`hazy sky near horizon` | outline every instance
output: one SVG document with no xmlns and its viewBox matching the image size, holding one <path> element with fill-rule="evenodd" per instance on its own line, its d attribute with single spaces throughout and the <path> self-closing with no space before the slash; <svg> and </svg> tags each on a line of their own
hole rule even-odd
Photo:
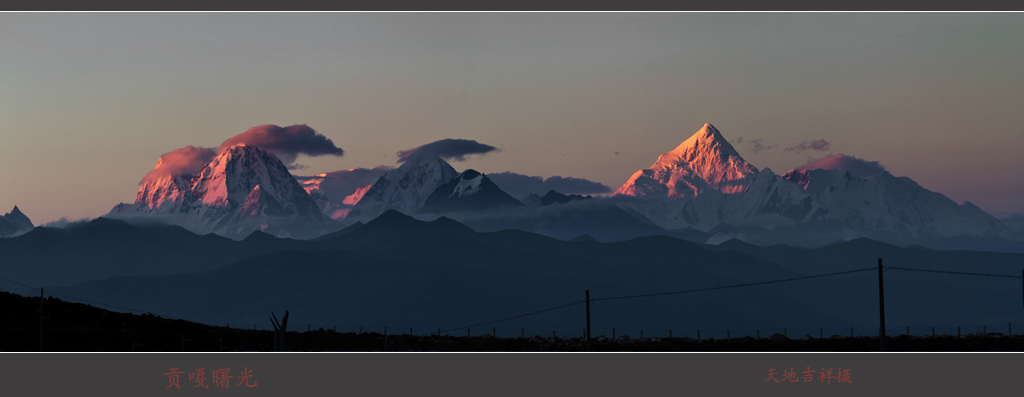
<svg viewBox="0 0 1024 397">
<path fill-rule="evenodd" d="M 584 178 L 617 188 L 638 170 L 649 166 L 708 122 L 715 125 L 749 163 L 781 173 L 830 154 L 844 154 L 882 163 L 894 175 L 907 177 L 958 202 L 968 200 L 996 216 L 1024 212 L 1024 13 L 0 13 L 0 214 L 17 205 L 38 225 L 64 217 L 76 219 L 103 215 L 120 202 L 134 202 L 138 184 L 162 154 L 189 145 L 213 147 L 253 126 L 307 124 L 345 150 L 344 156 L 298 157 L 299 176 L 359 167 L 398 166 L 396 152 L 446 138 L 471 139 L 501 150 L 452 164 L 456 169 Z M 827 150 L 784 150 L 819 139 L 828 142 Z"/>
</svg>

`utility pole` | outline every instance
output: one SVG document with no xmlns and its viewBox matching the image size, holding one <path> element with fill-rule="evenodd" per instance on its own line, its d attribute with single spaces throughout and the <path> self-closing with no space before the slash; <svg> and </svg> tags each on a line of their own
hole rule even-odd
<svg viewBox="0 0 1024 397">
<path fill-rule="evenodd" d="M 885 351 L 884 345 L 885 335 L 885 325 L 884 302 L 883 268 L 882 258 L 878 258 L 878 269 L 879 291 L 880 322 L 880 351 Z"/>
<path fill-rule="evenodd" d="M 586 351 L 590 352 L 591 332 L 591 324 L 590 309 L 590 305 L 589 290 L 586 290 L 585 297 L 586 295 Z"/>
<path fill-rule="evenodd" d="M 44 290 L 41 286 L 40 291 L 40 325 L 39 329 L 40 329 L 39 333 L 40 341 L 40 352 L 44 351 L 43 350 L 43 310 L 44 294 Z"/>
</svg>

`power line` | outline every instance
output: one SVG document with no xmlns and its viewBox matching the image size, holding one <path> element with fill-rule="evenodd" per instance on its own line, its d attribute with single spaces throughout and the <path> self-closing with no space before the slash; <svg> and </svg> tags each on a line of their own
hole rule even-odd
<svg viewBox="0 0 1024 397">
<path fill-rule="evenodd" d="M 106 304 L 61 294 L 51 293 L 46 293 L 47 296 L 52 296 L 63 297 L 67 299 L 71 299 L 83 302 L 95 304 L 95 305 L 109 307 L 124 310 L 131 312 L 143 314 L 148 313 L 143 311 L 129 308 Z M 39 288 L 29 286 L 14 280 L 1 276 L 0 278 L 27 288 L 34 290 Z"/>
<path fill-rule="evenodd" d="M 441 331 L 442 333 L 457 330 L 488 324 L 504 321 L 512 319 L 519 318 L 542 313 L 559 309 L 576 305 L 585 303 L 587 301 L 579 301 L 576 302 L 555 307 L 534 312 L 524 314 L 491 321 L 465 326 L 449 329 Z"/>
<path fill-rule="evenodd" d="M 706 291 L 721 290 L 739 288 L 739 286 L 747 286 L 765 284 L 776 282 L 789 281 L 833 275 L 852 273 L 869 270 L 877 270 L 877 267 L 869 267 L 867 268 L 823 274 L 811 275 L 802 277 L 786 278 L 767 281 L 721 286 L 714 286 L 716 288 L 683 291 L 679 291 L 668 293 L 664 293 L 637 295 L 633 295 L 618 297 L 591 299 L 591 302 L 596 301 L 608 301 L 618 299 L 625 299 L 649 297 L 664 295 L 682 294 Z M 587 303 L 587 301 L 579 301 L 551 308 L 505 318 L 442 330 L 442 333 L 450 332 L 450 330 L 455 330 L 497 322 L 539 314 L 568 307 Z"/>
<path fill-rule="evenodd" d="M 984 276 L 993 277 L 1014 278 L 1021 279 L 1023 276 L 1003 275 L 990 274 L 974 273 L 965 272 L 943 271 L 937 270 L 917 269 L 897 267 L 887 267 L 887 269 L 892 269 L 914 271 L 942 273 L 966 275 Z"/>
<path fill-rule="evenodd" d="M 29 289 L 32 290 L 39 289 L 37 288 L 31 287 L 29 286 L 16 281 L 2 276 L 0 276 L 0 279 L 3 279 L 19 285 Z"/>
<path fill-rule="evenodd" d="M 768 281 L 743 284 L 690 290 L 669 292 L 646 294 L 612 297 L 591 299 L 591 301 L 626 299 L 665 295 L 678 294 L 716 290 L 742 287 L 767 284 L 815 278 L 866 271 L 871 270 L 877 270 L 877 266 L 871 268 L 867 268 L 855 270 L 825 274 L 801 277 Z"/>
</svg>

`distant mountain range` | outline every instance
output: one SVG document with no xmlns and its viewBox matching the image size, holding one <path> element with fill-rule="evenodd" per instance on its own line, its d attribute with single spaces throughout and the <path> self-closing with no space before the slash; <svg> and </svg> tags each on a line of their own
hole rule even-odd
<svg viewBox="0 0 1024 397">
<path fill-rule="evenodd" d="M 860 178 L 842 169 L 791 170 L 779 176 L 770 169 L 759 169 L 747 162 L 713 125 L 707 124 L 671 151 L 661 155 L 651 167 L 637 171 L 609 198 L 536 192 L 519 202 L 484 174 L 471 169 L 460 173 L 439 156 L 422 156 L 406 159 L 399 168 L 381 167 L 383 174 L 371 185 L 360 187 L 347 197 L 330 199 L 318 187 L 318 179 L 306 176 L 305 189 L 275 156 L 249 144 L 225 148 L 196 175 L 169 175 L 144 181 L 133 204 L 118 204 L 107 216 L 135 223 L 158 222 L 181 226 L 197 234 L 213 233 L 240 241 L 256 229 L 282 238 L 313 239 L 373 219 L 392 209 L 427 220 L 444 215 L 480 231 L 517 229 L 569 240 L 582 236 L 600 241 L 620 241 L 642 236 L 665 235 L 702 243 L 720 243 L 734 238 L 758 245 L 781 244 L 812 248 L 864 237 L 903 246 L 1024 252 L 1024 228 L 1010 219 L 1011 227 L 968 202 L 958 204 L 940 194 L 926 190 L 912 180 L 885 172 Z M 14 235 L 29 230 L 6 219 L 0 223 L 0 235 Z M 10 217 L 24 216 L 15 210 Z"/>
<path fill-rule="evenodd" d="M 615 326 L 620 334 L 672 329 L 680 336 L 703 328 L 705 337 L 730 327 L 734 335 L 786 326 L 795 334 L 801 328 L 856 327 L 859 335 L 877 331 L 877 258 L 884 258 L 885 265 L 943 271 L 1019 275 L 1022 254 L 904 248 L 862 238 L 811 250 L 785 246 L 762 247 L 731 239 L 718 245 L 697 244 L 666 236 L 649 236 L 605 244 L 588 238 L 566 241 L 512 229 L 483 234 L 444 216 L 426 223 L 391 209 L 367 223 L 315 240 L 281 239 L 256 231 L 240 242 L 214 235 L 198 236 L 176 226 L 138 226 L 104 218 L 66 229 L 39 228 L 17 237 L 0 240 L 0 256 L 5 258 L 5 276 L 62 295 L 211 324 L 263 324 L 269 311 L 291 310 L 292 321 L 320 326 L 413 327 L 418 330 L 445 329 L 488 321 L 581 301 L 586 289 L 596 298 L 700 289 L 862 269 L 869 271 L 815 279 L 694 293 L 594 302 L 594 328 L 606 335 Z M 895 327 L 1001 324 L 1013 321 L 1019 308 L 1019 280 L 893 270 L 886 273 L 886 318 Z M 581 305 L 494 324 L 500 328 L 524 328 L 528 333 L 577 332 L 583 322 Z"/>
<path fill-rule="evenodd" d="M 469 325 L 567 305 L 559 309 L 494 324 L 537 332 L 579 332 L 583 312 L 573 306 L 588 289 L 597 300 L 593 308 L 597 332 L 635 333 L 640 329 L 733 329 L 737 334 L 775 327 L 858 327 L 861 335 L 877 331 L 877 258 L 890 267 L 1016 276 L 1024 259 L 1024 218 L 996 219 L 967 201 L 959 204 L 908 179 L 885 172 L 859 178 L 842 169 L 792 170 L 781 175 L 749 165 L 715 128 L 709 124 L 646 169 L 636 172 L 611 198 L 538 191 L 519 202 L 483 173 L 468 169 L 460 173 L 438 156 L 409 157 L 400 167 L 377 169 L 384 175 L 335 203 L 312 184 L 304 188 L 277 157 L 251 144 L 224 148 L 195 175 L 169 175 L 144 180 L 134 203 L 117 205 L 104 217 L 62 228 L 37 227 L 16 207 L 0 220 L 0 250 L 5 288 L 20 293 L 43 285 L 47 292 L 211 324 L 262 323 L 270 311 L 290 310 L 294 322 L 318 325 L 387 326 L 432 330 Z M 1019 279 L 901 271 L 886 272 L 886 314 L 896 326 L 993 325 L 1015 321 L 1020 307 Z M 809 280 L 763 283 L 852 270 L 859 271 Z M 716 287 L 755 283 L 736 290 Z"/>
</svg>

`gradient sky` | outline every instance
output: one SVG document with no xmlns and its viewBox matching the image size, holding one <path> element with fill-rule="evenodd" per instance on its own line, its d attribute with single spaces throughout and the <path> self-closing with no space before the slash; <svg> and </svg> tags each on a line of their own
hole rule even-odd
<svg viewBox="0 0 1024 397">
<path fill-rule="evenodd" d="M 526 175 L 583 177 L 616 188 L 709 122 L 715 125 L 749 163 L 781 173 L 829 154 L 844 154 L 882 163 L 894 175 L 907 177 L 956 201 L 969 200 L 996 216 L 1024 212 L 1024 13 L 0 13 L 0 214 L 17 205 L 38 225 L 64 217 L 75 219 L 103 215 L 119 202 L 134 202 L 138 184 L 163 153 L 190 145 L 213 147 L 253 126 L 307 124 L 345 150 L 345 156 L 298 157 L 308 168 L 292 172 L 304 176 L 357 167 L 396 166 L 396 152 L 445 138 L 472 139 L 502 150 L 452 165 L 458 170 L 473 168 L 486 173 L 510 171 Z M 788 147 L 822 138 L 831 150 L 784 151 Z"/>
</svg>

